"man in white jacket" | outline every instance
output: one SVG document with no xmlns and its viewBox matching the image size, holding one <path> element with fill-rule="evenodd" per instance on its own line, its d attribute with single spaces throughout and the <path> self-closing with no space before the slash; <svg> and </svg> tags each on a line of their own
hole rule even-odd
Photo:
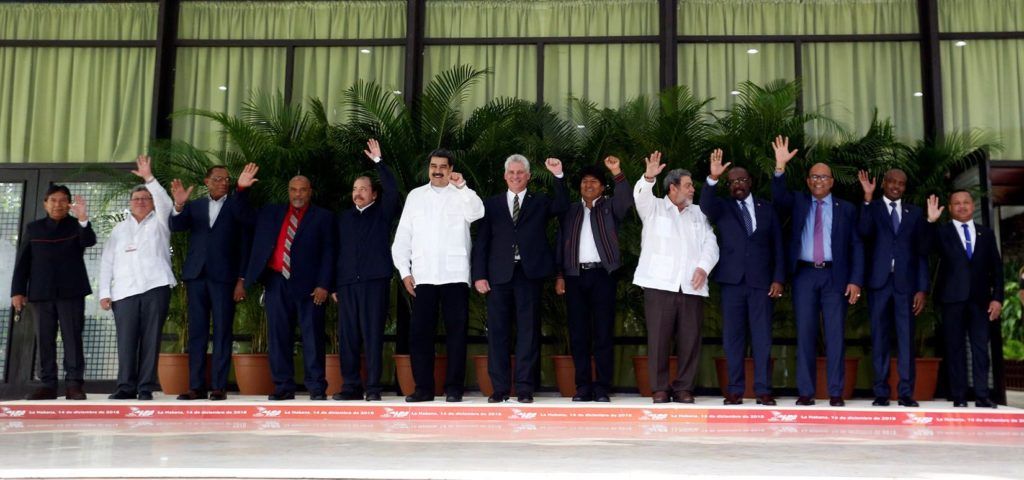
<svg viewBox="0 0 1024 480">
<path fill-rule="evenodd" d="M 484 216 L 483 200 L 466 183 L 462 175 L 454 171 L 451 151 L 440 149 L 429 154 L 429 183 L 409 191 L 392 246 L 393 261 L 406 289 L 414 298 L 410 326 L 409 350 L 416 390 L 405 398 L 407 402 L 433 401 L 434 397 L 434 346 L 439 306 L 444 312 L 447 357 L 448 356 L 445 386 L 446 402 L 460 402 L 463 396 L 466 361 L 466 348 L 468 321 L 468 301 L 470 278 L 470 224 Z"/>
<path fill-rule="evenodd" d="M 700 331 L 703 318 L 704 297 L 708 296 L 707 277 L 719 259 L 719 251 L 715 234 L 699 207 L 693 203 L 694 187 L 690 172 L 680 169 L 670 170 L 662 182 L 667 195 L 661 199 L 652 194 L 656 178 L 667 165 L 661 164 L 661 153 L 656 151 L 646 158 L 646 173 L 635 185 L 633 194 L 637 211 L 643 223 L 641 255 L 634 276 L 634 284 L 643 288 L 648 339 L 649 374 L 655 403 L 679 402 L 692 403 L 701 340 Z M 675 338 L 679 365 L 677 378 L 669 379 L 669 356 Z"/>
</svg>

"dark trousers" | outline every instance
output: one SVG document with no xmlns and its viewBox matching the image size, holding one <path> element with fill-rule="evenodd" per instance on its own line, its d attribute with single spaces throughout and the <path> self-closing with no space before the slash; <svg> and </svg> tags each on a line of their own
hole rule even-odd
<svg viewBox="0 0 1024 480">
<path fill-rule="evenodd" d="M 377 279 L 345 285 L 338 288 L 338 311 L 339 315 L 338 328 L 340 367 L 344 382 L 342 392 L 360 392 L 364 390 L 361 377 L 361 351 L 365 351 L 367 367 L 366 392 L 381 393 L 380 379 L 382 372 L 383 339 L 385 323 L 389 308 L 390 279 Z"/>
<path fill-rule="evenodd" d="M 966 399 L 967 379 L 965 334 L 969 338 L 970 344 L 974 392 L 977 398 L 989 398 L 988 376 L 989 368 L 989 323 L 986 305 L 969 302 L 944 303 L 941 310 L 943 335 L 946 346 L 946 367 L 949 373 L 951 400 L 960 401 Z"/>
<path fill-rule="evenodd" d="M 140 391 L 152 392 L 160 389 L 157 374 L 157 367 L 163 326 L 167 316 L 171 291 L 170 286 L 162 286 L 112 302 L 116 330 L 118 357 L 117 391 L 132 393 Z"/>
<path fill-rule="evenodd" d="M 445 329 L 447 360 L 445 391 L 447 395 L 461 395 L 464 390 L 466 363 L 468 316 L 468 302 L 469 288 L 467 284 L 462 282 L 439 285 L 420 284 L 416 286 L 411 319 L 409 344 L 411 364 L 417 392 L 430 395 L 434 395 L 434 379 L 435 339 L 437 327 L 439 306 L 443 312 Z"/>
<path fill-rule="evenodd" d="M 45 386 L 56 389 L 58 384 L 56 357 L 56 337 L 59 328 L 64 348 L 63 362 L 66 383 L 83 385 L 85 363 L 83 346 L 84 312 L 84 297 L 34 302 L 30 302 L 36 321 L 36 334 L 40 363 L 40 379 Z"/>
<path fill-rule="evenodd" d="M 294 291 L 291 282 L 276 272 L 270 272 L 266 284 L 265 305 L 268 321 L 268 349 L 272 377 L 276 393 L 291 393 L 295 391 L 293 349 L 294 351 L 294 332 L 297 324 L 301 332 L 304 365 L 305 385 L 310 394 L 323 394 L 326 390 L 325 367 L 325 306 L 315 305 L 310 292 Z"/>
<path fill-rule="evenodd" d="M 510 355 L 514 329 L 516 365 L 514 378 L 517 395 L 532 395 L 535 389 L 535 373 L 539 363 L 540 335 L 539 305 L 542 281 L 527 279 L 521 268 L 517 263 L 511 281 L 499 285 L 492 284 L 487 299 L 488 373 L 496 394 L 506 394 L 510 393 L 511 363 Z"/>
<path fill-rule="evenodd" d="M 898 292 L 894 286 L 891 274 L 883 288 L 869 290 L 868 295 L 872 336 L 872 358 L 875 375 L 873 389 L 876 397 L 890 397 L 891 390 L 888 380 L 890 373 L 890 361 L 893 335 L 895 335 L 897 368 L 899 374 L 898 393 L 899 397 L 913 398 L 915 375 L 915 367 L 912 341 L 914 333 L 913 297 L 915 292 Z"/>
<path fill-rule="evenodd" d="M 749 330 L 750 343 L 754 365 L 754 390 L 756 395 L 771 394 L 771 371 L 770 356 L 772 339 L 771 334 L 772 301 L 768 294 L 768 289 L 754 288 L 744 285 L 733 285 L 721 284 L 721 292 L 723 323 L 723 344 L 726 355 L 729 379 L 728 392 L 732 394 L 743 394 L 745 390 L 745 355 Z"/>
<path fill-rule="evenodd" d="M 703 318 L 703 297 L 699 296 L 650 288 L 645 288 L 644 293 L 645 320 L 648 332 L 648 351 L 649 375 L 653 392 L 694 392 L 701 341 L 700 331 Z M 669 361 L 673 340 L 675 341 L 679 365 L 677 378 L 669 379 Z"/>
<path fill-rule="evenodd" d="M 575 368 L 575 382 L 578 394 L 606 395 L 610 393 L 613 372 L 614 356 L 613 340 L 616 308 L 616 278 L 603 268 L 580 270 L 580 276 L 565 276 L 565 292 L 570 346 Z M 591 366 L 592 355 L 596 372 L 596 381 Z"/>
<path fill-rule="evenodd" d="M 210 343 L 211 317 L 213 337 L 211 380 L 210 388 L 217 390 L 226 390 L 231 360 L 233 337 L 232 327 L 235 310 L 235 303 L 233 299 L 234 283 L 218 282 L 205 277 L 186 282 L 188 301 L 188 342 L 189 364 L 189 388 L 198 391 L 206 391 L 205 378 L 208 344 Z"/>
<path fill-rule="evenodd" d="M 813 398 L 815 394 L 817 373 L 817 351 L 819 331 L 823 329 L 826 358 L 828 391 L 829 397 L 842 397 L 844 380 L 844 335 L 845 317 L 848 305 L 847 299 L 844 295 L 845 286 L 834 286 L 832 280 L 832 272 L 830 268 L 817 269 L 810 267 L 800 266 L 793 279 L 793 301 L 797 330 L 797 384 L 799 395 Z"/>
</svg>

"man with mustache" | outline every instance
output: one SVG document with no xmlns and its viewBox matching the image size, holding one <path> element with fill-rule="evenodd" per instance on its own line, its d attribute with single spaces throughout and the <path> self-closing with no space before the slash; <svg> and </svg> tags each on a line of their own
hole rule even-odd
<svg viewBox="0 0 1024 480">
<path fill-rule="evenodd" d="M 416 386 L 414 392 L 406 397 L 407 402 L 434 401 L 434 348 L 439 306 L 444 313 L 447 360 L 445 387 L 446 402 L 461 402 L 464 392 L 470 272 L 470 224 L 484 216 L 483 203 L 475 192 L 468 187 L 462 175 L 454 171 L 453 154 L 447 150 L 437 149 L 429 154 L 429 183 L 409 191 L 398 225 L 391 252 L 405 289 L 413 298 L 409 343 L 411 365 Z"/>
<path fill-rule="evenodd" d="M 812 166 L 805 180 L 810 193 L 793 193 L 786 185 L 785 168 L 799 150 L 789 151 L 789 138 L 779 135 L 772 144 L 776 161 L 775 176 L 772 183 L 773 199 L 778 210 L 791 216 L 791 231 L 788 270 L 793 276 L 793 303 L 797 329 L 797 383 L 799 398 L 795 404 L 805 406 L 814 404 L 819 317 L 823 324 L 830 406 L 839 407 L 846 405 L 842 396 L 844 383 L 845 319 L 848 306 L 858 302 L 863 282 L 864 254 L 860 236 L 856 230 L 857 209 L 848 202 L 834 197 L 831 192 L 834 180 L 829 166 L 819 162 Z"/>
<path fill-rule="evenodd" d="M 637 211 L 643 223 L 641 252 L 633 283 L 643 288 L 650 377 L 654 403 L 694 403 L 694 393 L 701 338 L 704 300 L 708 295 L 707 277 L 719 260 L 719 250 L 714 232 L 699 206 L 693 204 L 694 188 L 690 172 L 679 168 L 669 171 L 663 181 L 666 197 L 656 198 L 653 191 L 657 177 L 665 168 L 658 150 L 645 159 L 645 175 L 635 183 L 633 193 Z M 669 357 L 675 339 L 679 366 L 676 378 L 669 378 Z"/>
<path fill-rule="evenodd" d="M 770 360 L 773 299 L 781 298 L 785 279 L 785 266 L 780 223 L 771 204 L 751 195 L 752 180 L 747 170 L 739 166 L 729 169 L 726 184 L 731 200 L 724 200 L 715 195 L 715 189 L 721 177 L 732 163 L 722 163 L 723 151 L 717 148 L 710 156 L 710 174 L 702 191 L 700 203 L 701 210 L 718 228 L 718 241 L 722 255 L 714 273 L 715 280 L 720 284 L 723 321 L 723 342 L 726 355 L 729 381 L 723 404 L 728 405 L 741 405 L 745 384 L 745 356 L 748 328 L 754 367 L 754 391 L 758 404 L 773 406 L 777 404 L 771 393 L 771 365 Z"/>
<path fill-rule="evenodd" d="M 377 184 L 367 176 L 360 176 L 354 180 L 352 192 L 353 207 L 341 213 L 337 220 L 338 248 L 334 299 L 337 304 L 339 319 L 337 327 L 338 332 L 341 373 L 344 381 L 341 391 L 333 395 L 333 400 L 363 400 L 380 401 L 384 327 L 389 308 L 389 296 L 393 261 L 388 243 L 393 222 L 399 211 L 397 182 L 390 168 L 382 162 L 381 149 L 377 140 L 369 139 L 364 154 L 374 163 L 381 183 Z M 364 385 L 360 373 L 360 351 L 365 350 L 367 377 Z"/>
</svg>

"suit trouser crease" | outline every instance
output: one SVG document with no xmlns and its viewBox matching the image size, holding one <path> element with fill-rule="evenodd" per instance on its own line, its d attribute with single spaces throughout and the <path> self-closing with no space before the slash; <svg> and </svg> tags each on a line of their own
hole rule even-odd
<svg viewBox="0 0 1024 480">
<path fill-rule="evenodd" d="M 160 389 L 157 374 L 157 369 L 163 326 L 168 313 L 171 290 L 170 286 L 162 286 L 112 302 L 112 307 L 116 329 L 118 357 L 118 391 L 133 393 L 141 391 L 152 392 Z"/>
<path fill-rule="evenodd" d="M 535 391 L 536 375 L 539 357 L 540 336 L 539 303 L 542 281 L 528 279 L 520 265 L 516 265 L 511 281 L 501 284 L 492 284 L 487 299 L 488 321 L 487 329 L 488 343 L 488 371 L 495 393 L 509 393 L 511 388 L 512 369 L 510 356 L 512 339 L 515 338 L 515 354 L 516 358 L 514 378 L 517 395 L 531 394 Z"/>
<path fill-rule="evenodd" d="M 874 374 L 873 392 L 876 397 L 890 397 L 891 390 L 888 380 L 890 373 L 890 361 L 893 337 L 895 335 L 897 368 L 899 379 L 897 391 L 900 398 L 912 398 L 915 381 L 915 368 L 912 341 L 914 335 L 913 292 L 899 292 L 895 287 L 891 274 L 885 285 L 878 289 L 872 289 L 868 295 L 872 336 L 872 358 Z"/>
<path fill-rule="evenodd" d="M 205 276 L 186 282 L 188 300 L 188 326 L 189 384 L 190 389 L 198 391 L 206 391 L 207 352 L 211 337 L 210 333 L 212 324 L 212 347 L 210 388 L 216 390 L 226 390 L 231 361 L 233 338 L 233 322 L 235 310 L 233 295 L 235 284 L 230 282 L 219 282 Z"/>
<path fill-rule="evenodd" d="M 410 326 L 409 349 L 416 391 L 424 394 L 433 395 L 435 384 L 434 379 L 435 343 L 437 329 L 439 308 L 443 314 L 445 330 L 445 339 L 447 358 L 445 393 L 451 395 L 461 395 L 464 390 L 466 364 L 469 285 L 461 282 L 440 285 L 418 284 L 415 288 Z"/>
<path fill-rule="evenodd" d="M 942 305 L 942 328 L 946 345 L 946 361 L 950 384 L 950 397 L 954 400 L 965 400 L 967 390 L 967 368 L 966 363 L 967 347 L 965 343 L 970 344 L 973 387 L 976 398 L 989 398 L 988 374 L 990 362 L 989 357 L 989 322 L 986 310 L 987 305 L 967 301 L 963 302 L 947 303 Z M 966 336 L 970 342 L 964 341 Z"/>
<path fill-rule="evenodd" d="M 799 395 L 814 398 L 816 383 L 818 340 L 819 332 L 823 330 L 827 372 L 827 389 L 829 397 L 841 397 L 843 393 L 845 366 L 844 324 L 848 303 L 843 293 L 845 285 L 840 289 L 833 286 L 831 268 L 817 269 L 802 266 L 794 276 L 793 287 L 793 302 L 797 328 L 797 385 Z"/>
<path fill-rule="evenodd" d="M 771 393 L 771 321 L 773 305 L 767 289 L 749 287 L 743 284 L 737 285 L 721 284 L 721 296 L 723 319 L 723 344 L 726 355 L 729 382 L 727 391 L 732 394 L 743 394 L 745 390 L 745 355 L 749 330 L 749 336 L 754 367 L 754 391 L 756 395 L 766 395 Z"/>
<path fill-rule="evenodd" d="M 645 288 L 644 293 L 645 313 L 648 335 L 649 373 L 653 392 L 670 391 L 677 393 L 694 391 L 701 341 L 700 331 L 703 318 L 703 297 L 676 292 L 672 292 L 650 288 Z M 676 352 L 678 359 L 678 370 L 676 378 L 670 380 L 669 361 L 673 339 L 676 341 Z"/>
<path fill-rule="evenodd" d="M 277 393 L 293 393 L 296 389 L 294 378 L 294 331 L 298 325 L 302 342 L 305 386 L 310 394 L 323 394 L 326 390 L 325 367 L 325 305 L 314 305 L 310 292 L 295 292 L 293 282 L 276 273 L 271 273 L 268 278 L 265 299 L 265 304 L 268 321 L 268 346 L 272 378 Z"/>
<path fill-rule="evenodd" d="M 579 276 L 565 276 L 565 292 L 568 321 L 570 346 L 575 369 L 575 383 L 578 394 L 590 394 L 607 395 L 611 389 L 614 361 L 614 346 L 613 342 L 616 310 L 616 278 L 603 268 L 581 270 Z M 596 379 L 591 367 L 592 356 L 596 374 Z"/>
<path fill-rule="evenodd" d="M 340 367 L 343 380 L 342 391 L 350 393 L 365 391 L 371 393 L 380 393 L 382 389 L 380 382 L 382 371 L 383 339 L 389 304 L 390 279 L 378 279 L 343 285 L 338 289 L 338 330 Z M 365 351 L 367 377 L 364 385 L 361 376 L 361 351 Z"/>
<path fill-rule="evenodd" d="M 59 329 L 64 349 L 63 362 L 66 383 L 83 385 L 85 365 L 83 343 L 84 319 L 84 297 L 73 298 L 34 302 L 30 303 L 36 319 L 36 336 L 40 362 L 39 369 L 39 378 L 45 386 L 56 389 L 58 385 L 56 357 L 56 337 Z"/>
</svg>

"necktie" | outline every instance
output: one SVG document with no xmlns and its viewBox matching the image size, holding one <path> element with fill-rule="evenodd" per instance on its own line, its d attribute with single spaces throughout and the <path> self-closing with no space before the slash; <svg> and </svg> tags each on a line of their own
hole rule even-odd
<svg viewBox="0 0 1024 480">
<path fill-rule="evenodd" d="M 897 209 L 897 204 L 894 202 L 890 202 L 891 211 L 890 214 L 892 227 L 894 233 L 898 232 L 899 227 L 900 223 L 900 218 Z"/>
<path fill-rule="evenodd" d="M 973 255 L 973 251 L 970 233 L 970 231 L 967 224 L 961 224 L 964 233 L 966 254 L 967 254 L 968 259 L 971 259 Z"/>
<path fill-rule="evenodd" d="M 298 224 L 298 217 L 294 212 L 290 212 L 287 226 L 282 259 L 282 276 L 288 280 L 290 277 L 290 255 L 292 245 Z"/>
<path fill-rule="evenodd" d="M 520 214 L 521 207 L 518 194 L 514 194 L 513 204 L 512 209 L 512 220 L 515 225 L 518 221 Z M 520 256 L 518 245 L 515 241 L 513 247 L 514 258 L 518 260 Z"/>
<path fill-rule="evenodd" d="M 753 225 L 751 216 L 745 201 L 738 201 L 742 212 L 742 218 L 747 235 L 750 236 L 753 232 Z"/>
<path fill-rule="evenodd" d="M 815 264 L 823 264 L 825 258 L 823 236 L 824 238 L 823 225 L 823 207 L 824 201 L 820 200 L 815 200 L 815 215 L 813 231 L 813 246 L 812 259 Z"/>
</svg>

